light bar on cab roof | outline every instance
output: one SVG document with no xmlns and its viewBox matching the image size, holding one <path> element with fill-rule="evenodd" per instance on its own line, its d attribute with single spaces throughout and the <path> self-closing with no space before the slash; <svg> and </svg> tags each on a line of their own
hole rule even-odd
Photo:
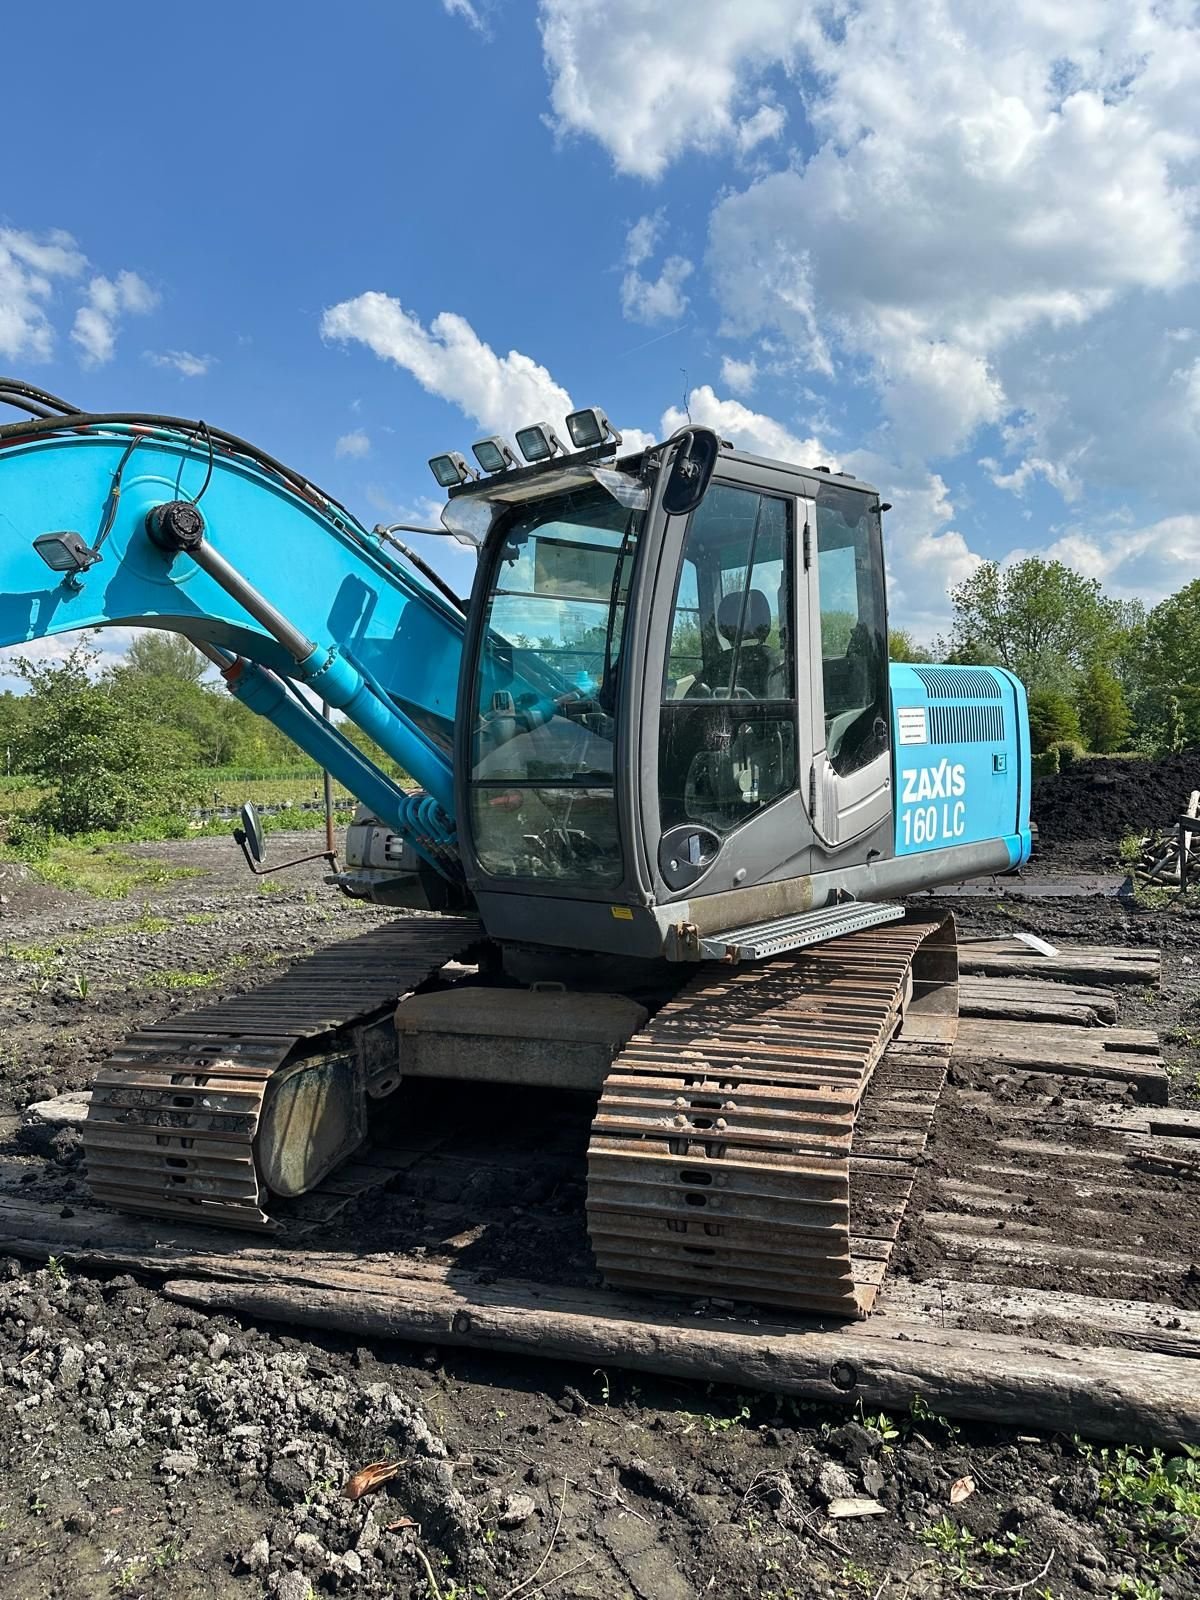
<svg viewBox="0 0 1200 1600">
<path fill-rule="evenodd" d="M 517 431 L 516 441 L 526 461 L 533 465 L 548 460 L 564 449 L 549 422 L 542 422 Z"/>
<path fill-rule="evenodd" d="M 471 448 L 480 466 L 485 473 L 491 474 L 503 471 L 518 465 L 517 458 L 511 447 L 502 436 L 489 436 L 474 443 Z"/>
<path fill-rule="evenodd" d="M 601 445 L 610 439 L 618 446 L 622 443 L 622 435 L 613 429 L 604 411 L 596 406 L 575 411 L 566 417 L 566 425 L 573 443 L 579 450 Z"/>
<path fill-rule="evenodd" d="M 446 488 L 455 487 L 477 475 L 469 465 L 461 453 L 452 451 L 429 459 L 429 466 L 439 486 Z"/>
</svg>

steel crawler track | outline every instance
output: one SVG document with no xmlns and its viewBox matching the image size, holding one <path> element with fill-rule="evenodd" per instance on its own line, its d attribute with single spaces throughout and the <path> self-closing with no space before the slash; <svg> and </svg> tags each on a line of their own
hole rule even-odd
<svg viewBox="0 0 1200 1600">
<path fill-rule="evenodd" d="M 398 1002 L 479 937 L 479 925 L 470 919 L 444 917 L 398 921 L 300 960 L 277 978 L 243 995 L 164 1020 L 132 1035 L 103 1063 L 95 1078 L 84 1137 L 89 1180 L 95 1200 L 115 1208 L 245 1229 L 274 1227 L 256 1142 L 271 1079 L 299 1062 L 332 1050 L 363 1057 L 367 1047 L 361 1030 L 391 1014 Z M 370 1061 L 364 1060 L 360 1069 L 369 1077 Z"/>
<path fill-rule="evenodd" d="M 865 1316 L 878 1292 L 952 1046 L 957 1010 L 957 963 L 952 920 L 906 922 L 864 930 L 759 966 L 701 973 L 619 1054 L 605 1084 L 592 1128 L 587 1205 L 593 1250 L 607 1282 L 623 1287 Z M 856 1120 L 877 1065 L 899 1033 L 907 1053 L 887 1066 L 882 1097 L 863 1128 L 863 1151 L 853 1145 Z"/>
</svg>

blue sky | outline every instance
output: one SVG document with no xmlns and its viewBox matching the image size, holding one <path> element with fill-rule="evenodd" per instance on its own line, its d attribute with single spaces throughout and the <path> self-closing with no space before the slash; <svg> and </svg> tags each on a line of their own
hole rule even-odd
<svg viewBox="0 0 1200 1600">
<path fill-rule="evenodd" d="M 171 7 L 12 8 L 5 16 L 7 160 L 0 186 L 0 365 L 94 409 L 160 410 L 217 421 L 312 475 L 368 520 L 431 515 L 429 454 L 581 404 L 602 403 L 618 426 L 660 436 L 682 405 L 752 450 L 844 465 L 878 483 L 895 507 L 888 524 L 894 619 L 927 637 L 947 625 L 946 591 L 981 559 L 1051 550 L 1120 592 L 1153 601 L 1199 573 L 1200 533 L 1193 482 L 1200 420 L 1200 311 L 1196 200 L 1200 33 L 1191 0 L 856 1 L 696 0 L 685 9 L 632 0 L 371 0 L 334 9 L 308 0 L 233 6 L 214 0 L 202 17 Z"/>
</svg>

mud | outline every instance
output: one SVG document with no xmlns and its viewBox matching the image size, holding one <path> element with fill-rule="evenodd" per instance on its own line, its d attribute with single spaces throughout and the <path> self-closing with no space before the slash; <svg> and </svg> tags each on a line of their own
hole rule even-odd
<svg viewBox="0 0 1200 1600">
<path fill-rule="evenodd" d="M 1127 834 L 1170 826 L 1186 807 L 1190 793 L 1200 787 L 1200 751 L 1191 750 L 1155 761 L 1098 757 L 1074 763 L 1057 775 L 1033 780 L 1032 811 L 1042 841 L 1051 845 L 1063 842 L 1116 844 Z"/>
<path fill-rule="evenodd" d="M 307 1600 L 336 1595 L 454 1600 L 689 1600 L 702 1596 L 873 1600 L 978 1591 L 1073 1597 L 1113 1593 L 1196 1595 L 1195 1547 L 1155 1535 L 1106 1486 L 1106 1464 L 1070 1440 L 946 1422 L 915 1400 L 912 1414 L 878 1418 L 686 1383 L 385 1343 L 362 1344 L 185 1310 L 135 1279 L 6 1261 L 0 1268 L 0 1590 L 15 1600 L 218 1596 Z M 72 1138 L 60 1134 L 48 1153 L 19 1138 L 20 1108 L 49 1091 L 83 1086 L 105 1049 L 138 1023 L 251 984 L 294 954 L 371 926 L 380 914 L 336 899 L 321 886 L 319 864 L 264 894 L 221 840 L 138 847 L 203 873 L 119 906 L 7 879 L 1 929 L 0 1189 L 72 1209 L 85 1194 Z M 591 1273 L 582 1216 L 585 1099 L 482 1089 L 469 1098 L 432 1083 L 387 1103 L 381 1137 L 433 1116 L 454 1124 L 454 1140 L 330 1230 L 330 1246 L 356 1239 L 504 1275 L 586 1283 Z M 1190 907 L 1144 912 L 1116 901 L 1019 901 L 1010 888 L 953 906 L 967 938 L 1027 927 L 1051 937 L 1164 945 L 1163 994 L 1130 997 L 1122 1019 L 1163 1027 L 1181 1091 L 1194 1077 L 1200 993 L 1193 963 L 1200 927 Z M 938 1128 L 924 1182 L 954 1170 L 990 1130 L 959 1117 Z M 398 1467 L 388 1484 L 357 1502 L 340 1493 L 352 1471 L 382 1459 Z M 881 1515 L 831 1521 L 828 1500 L 851 1493 L 878 1500 Z M 1040 1113 L 1037 1086 L 1015 1078 L 1011 1091 Z M 918 1280 L 928 1266 L 913 1243 L 901 1261 Z M 1164 1218 L 1181 1249 L 1195 1218 Z M 952 1506 L 951 1486 L 970 1476 L 975 1492 Z"/>
</svg>

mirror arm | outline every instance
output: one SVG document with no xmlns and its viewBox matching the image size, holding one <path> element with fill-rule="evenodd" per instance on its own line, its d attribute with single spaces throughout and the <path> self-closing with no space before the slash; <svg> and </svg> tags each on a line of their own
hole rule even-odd
<svg viewBox="0 0 1200 1600">
<path fill-rule="evenodd" d="M 264 876 L 315 860 L 328 860 L 331 866 L 336 865 L 336 850 L 326 849 L 268 867 L 261 866 L 254 859 L 249 849 L 247 837 L 244 831 L 239 828 L 234 830 L 233 838 L 241 849 L 248 867 L 255 876 Z"/>
</svg>

